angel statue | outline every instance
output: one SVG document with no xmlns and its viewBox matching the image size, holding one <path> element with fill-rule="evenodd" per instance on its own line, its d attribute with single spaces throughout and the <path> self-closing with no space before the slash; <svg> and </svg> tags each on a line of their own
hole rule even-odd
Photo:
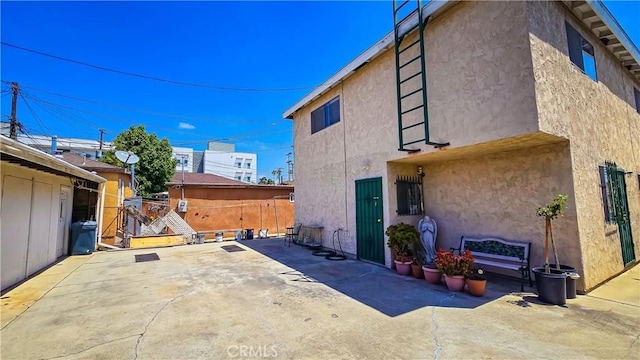
<svg viewBox="0 0 640 360">
<path fill-rule="evenodd" d="M 429 217 L 430 216 L 426 216 L 418 222 L 418 229 L 421 234 L 421 240 L 423 244 L 425 251 L 425 262 L 428 264 L 433 263 L 436 256 L 436 249 L 435 245 L 437 234 L 437 226 L 436 221 Z"/>
</svg>

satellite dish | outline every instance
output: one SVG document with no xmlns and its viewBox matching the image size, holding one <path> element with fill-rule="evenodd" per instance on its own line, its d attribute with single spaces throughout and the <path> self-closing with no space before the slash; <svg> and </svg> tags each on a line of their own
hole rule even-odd
<svg viewBox="0 0 640 360">
<path fill-rule="evenodd" d="M 138 162 L 140 160 L 138 156 L 131 152 L 127 151 L 115 151 L 115 156 L 121 161 L 126 164 L 134 164 Z"/>
</svg>

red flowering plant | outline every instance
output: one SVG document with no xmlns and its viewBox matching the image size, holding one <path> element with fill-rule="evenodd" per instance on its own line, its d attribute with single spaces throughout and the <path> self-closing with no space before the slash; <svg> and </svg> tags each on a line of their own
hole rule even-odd
<svg viewBox="0 0 640 360">
<path fill-rule="evenodd" d="M 442 250 L 438 250 L 434 262 L 436 268 L 446 275 L 452 276 L 457 275 L 465 276 L 471 273 L 472 266 L 474 262 L 474 259 L 470 250 L 463 251 L 461 255 L 455 255 L 453 252 L 440 249 Z"/>
</svg>

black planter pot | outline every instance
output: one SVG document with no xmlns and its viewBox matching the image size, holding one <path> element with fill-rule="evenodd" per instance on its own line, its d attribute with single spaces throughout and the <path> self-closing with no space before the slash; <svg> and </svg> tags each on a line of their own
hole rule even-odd
<svg viewBox="0 0 640 360">
<path fill-rule="evenodd" d="M 579 277 L 577 274 L 576 269 L 570 266 L 560 264 L 560 270 L 567 273 L 566 284 L 567 282 L 566 289 L 566 299 L 575 299 L 577 296 L 576 285 L 576 281 Z M 550 269 L 556 269 L 556 264 L 550 264 Z"/>
<path fill-rule="evenodd" d="M 566 280 L 567 274 L 561 270 L 552 269 L 550 274 L 545 273 L 544 267 L 538 267 L 531 269 L 534 274 L 539 299 L 544 302 L 555 305 L 564 305 L 566 302 L 566 285 L 567 281 Z"/>
</svg>

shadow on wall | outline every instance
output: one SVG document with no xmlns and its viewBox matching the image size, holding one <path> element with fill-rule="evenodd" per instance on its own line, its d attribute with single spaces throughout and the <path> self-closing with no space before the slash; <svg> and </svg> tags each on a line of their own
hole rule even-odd
<svg viewBox="0 0 640 360">
<path fill-rule="evenodd" d="M 512 292 L 518 291 L 520 286 L 517 280 L 490 277 L 484 297 L 474 297 L 465 293 L 449 292 L 444 284 L 438 285 L 427 284 L 423 279 L 417 279 L 410 276 L 400 276 L 393 271 L 383 267 L 356 260 L 331 261 L 319 256 L 313 256 L 308 249 L 298 245 L 285 246 L 282 239 L 243 241 L 244 245 L 293 269 L 277 274 L 290 281 L 323 284 L 390 317 L 395 317 L 428 306 L 471 309 L 495 300 Z"/>
</svg>

